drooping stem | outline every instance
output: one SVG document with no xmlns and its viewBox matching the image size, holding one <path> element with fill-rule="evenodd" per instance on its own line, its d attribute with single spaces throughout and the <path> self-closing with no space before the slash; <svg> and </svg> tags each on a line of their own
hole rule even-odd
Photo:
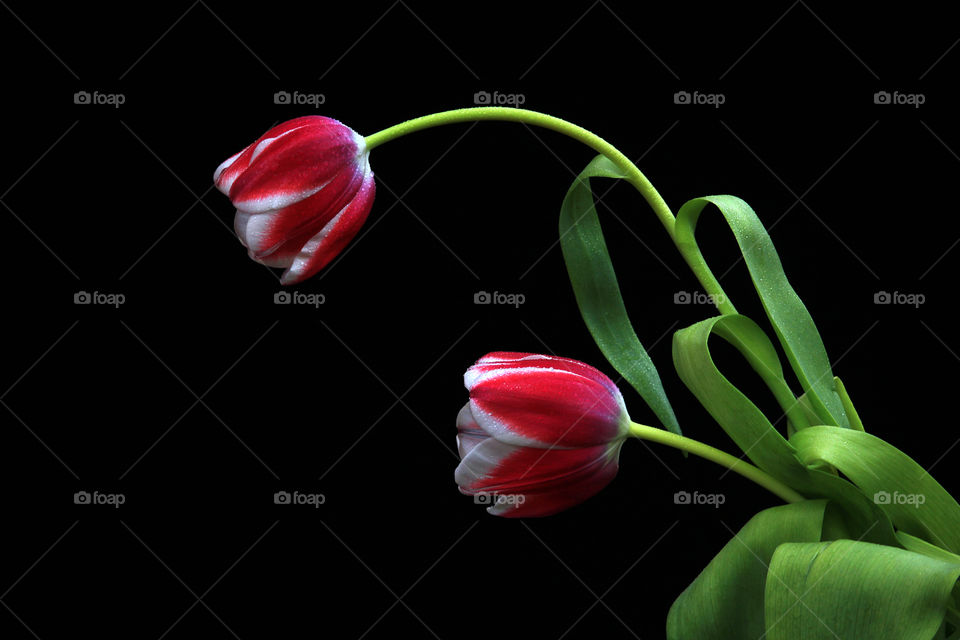
<svg viewBox="0 0 960 640">
<path fill-rule="evenodd" d="M 787 502 L 796 502 L 804 500 L 803 496 L 785 484 L 753 465 L 728 453 L 705 444 L 699 441 L 656 428 L 631 422 L 630 427 L 631 435 L 643 440 L 666 445 L 695 455 L 719 464 L 765 488 Z"/>
<path fill-rule="evenodd" d="M 581 142 L 608 159 L 624 172 L 627 181 L 635 187 L 650 206 L 684 259 L 706 292 L 711 296 L 720 312 L 725 314 L 736 313 L 719 283 L 709 271 L 695 245 L 678 243 L 675 233 L 675 217 L 663 198 L 637 166 L 624 154 L 601 137 L 579 126 L 557 117 L 530 110 L 506 107 L 476 107 L 451 110 L 415 118 L 387 128 L 364 138 L 368 150 L 390 141 L 418 131 L 448 124 L 482 121 L 506 121 L 535 126 L 558 132 Z"/>
<path fill-rule="evenodd" d="M 503 107 L 476 107 L 451 110 L 420 117 L 398 124 L 366 137 L 367 148 L 371 149 L 388 141 L 422 130 L 448 124 L 481 121 L 508 121 L 541 127 L 558 132 L 581 142 L 609 159 L 626 174 L 628 180 L 640 193 L 651 207 L 669 234 L 673 237 L 674 216 L 669 207 L 647 178 L 632 161 L 615 147 L 599 136 L 579 126 L 559 118 L 531 110 Z"/>
<path fill-rule="evenodd" d="M 474 107 L 445 111 L 412 119 L 387 128 L 365 138 L 367 149 L 372 149 L 384 143 L 418 131 L 448 124 L 482 121 L 506 121 L 535 126 L 558 132 L 581 142 L 608 159 L 624 172 L 627 181 L 635 187 L 651 207 L 680 253 L 704 289 L 712 298 L 719 311 L 723 314 L 736 313 L 736 309 L 726 296 L 720 284 L 707 267 L 697 247 L 692 244 L 678 242 L 675 233 L 675 216 L 659 193 L 641 171 L 627 156 L 601 137 L 579 126 L 557 117 L 530 110 L 506 107 Z"/>
</svg>

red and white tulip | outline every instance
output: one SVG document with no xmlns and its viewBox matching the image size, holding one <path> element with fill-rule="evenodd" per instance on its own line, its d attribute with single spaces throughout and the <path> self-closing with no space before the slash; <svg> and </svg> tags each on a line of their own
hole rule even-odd
<svg viewBox="0 0 960 640">
<path fill-rule="evenodd" d="M 629 419 L 622 396 L 614 383 L 597 369 L 576 360 L 545 355 L 505 352 L 495 352 L 481 358 L 465 373 L 465 383 L 471 398 L 459 413 L 457 421 L 460 462 L 454 477 L 463 494 L 488 496 L 490 514 L 508 517 L 534 517 L 550 515 L 575 505 L 596 494 L 614 478 L 617 472 L 620 449 L 629 432 Z"/>
<path fill-rule="evenodd" d="M 376 187 L 364 138 L 337 120 L 320 116 L 306 116 L 285 122 L 271 129 L 253 143 L 221 164 L 214 173 L 215 186 L 230 198 L 237 210 L 234 225 L 236 233 L 254 260 L 271 267 L 285 268 L 280 282 L 286 285 L 298 283 L 315 274 L 332 260 L 358 232 L 372 207 Z"/>
</svg>

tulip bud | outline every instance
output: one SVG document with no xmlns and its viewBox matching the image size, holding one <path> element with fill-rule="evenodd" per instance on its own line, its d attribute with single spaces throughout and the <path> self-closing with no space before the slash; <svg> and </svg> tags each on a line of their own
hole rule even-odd
<svg viewBox="0 0 960 640">
<path fill-rule="evenodd" d="M 283 123 L 271 129 L 253 143 L 221 164 L 214 173 L 215 186 L 230 198 L 237 210 L 234 223 L 236 233 L 253 260 L 271 267 L 285 268 L 280 284 L 288 285 L 300 282 L 315 274 L 333 259 L 359 231 L 371 208 L 376 190 L 364 138 L 336 120 L 320 116 L 306 116 Z"/>
<path fill-rule="evenodd" d="M 597 369 L 576 360 L 536 354 L 496 352 L 482 358 L 465 373 L 465 383 L 471 398 L 457 418 L 458 444 L 461 461 L 454 476 L 463 494 L 488 497 L 490 514 L 508 517 L 533 517 L 550 515 L 580 503 L 600 491 L 617 474 L 620 449 L 629 432 L 629 420 L 622 396 L 614 383 Z"/>
</svg>

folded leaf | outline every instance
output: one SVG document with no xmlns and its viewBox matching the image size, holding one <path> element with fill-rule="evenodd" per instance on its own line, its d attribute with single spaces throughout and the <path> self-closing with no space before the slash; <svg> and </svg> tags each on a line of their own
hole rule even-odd
<svg viewBox="0 0 960 640">
<path fill-rule="evenodd" d="M 825 348 L 810 314 L 787 279 L 778 255 L 766 230 L 753 210 L 741 199 L 726 194 L 693 199 L 682 205 L 676 217 L 675 234 L 678 245 L 688 248 L 693 255 L 699 271 L 716 284 L 716 279 L 706 264 L 695 238 L 696 223 L 706 204 L 714 204 L 724 217 L 736 239 L 756 290 L 785 353 L 804 390 L 810 397 L 811 403 L 823 423 L 846 427 L 850 426 L 842 402 L 834 387 L 833 376 Z"/>
<path fill-rule="evenodd" d="M 834 382 L 835 388 L 841 399 L 851 428 L 860 431 L 865 430 L 858 413 L 855 408 L 842 382 L 839 377 L 834 377 Z"/>
<path fill-rule="evenodd" d="M 590 177 L 621 178 L 625 177 L 621 170 L 603 156 L 598 156 L 581 173 L 567 192 L 561 207 L 559 227 L 561 246 L 569 275 L 580 311 L 591 335 L 608 361 L 641 396 L 654 412 L 665 428 L 680 435 L 680 430 L 676 417 L 664 390 L 658 371 L 640 341 L 629 319 L 601 229 L 594 202 Z"/>
<path fill-rule="evenodd" d="M 765 334 L 745 316 L 727 315 L 707 319 L 677 332 L 674 337 L 673 350 L 675 366 L 682 380 L 710 414 L 756 466 L 810 498 L 827 498 L 835 501 L 842 510 L 848 527 L 855 536 L 874 542 L 897 545 L 890 519 L 861 489 L 827 470 L 821 469 L 817 461 L 807 462 L 801 459 L 795 447 L 780 434 L 757 406 L 719 371 L 710 353 L 709 339 L 715 332 L 751 359 L 767 362 L 770 371 L 776 371 L 771 359 L 776 356 L 771 344 L 763 345 Z M 809 427 L 798 431 L 795 437 L 815 427 Z M 861 433 L 845 429 L 834 428 L 839 432 Z M 767 379 L 768 385 L 776 384 Z"/>
<path fill-rule="evenodd" d="M 897 528 L 955 553 L 960 553 L 960 504 L 922 467 L 894 446 L 875 436 L 863 432 L 826 426 L 815 426 L 795 433 L 790 440 L 797 450 L 802 460 L 808 463 L 823 461 L 835 467 L 855 484 L 883 510 L 888 514 Z"/>
<path fill-rule="evenodd" d="M 764 592 L 768 567 L 776 548 L 784 542 L 816 542 L 820 540 L 826 501 L 812 500 L 770 508 L 757 513 L 713 559 L 694 581 L 673 603 L 667 618 L 667 637 L 671 640 L 711 640 L 758 639 L 764 634 Z"/>
<path fill-rule="evenodd" d="M 781 544 L 774 553 L 766 581 L 765 598 L 765 637 L 769 640 L 833 640 L 840 639 L 929 640 L 940 630 L 950 599 L 950 593 L 960 574 L 960 566 L 901 549 L 850 540 L 838 540 L 830 542 Z"/>
<path fill-rule="evenodd" d="M 806 417 L 800 412 L 801 407 L 784 382 L 778 356 L 772 344 L 760 328 L 751 319 L 741 315 L 725 315 L 706 319 L 675 333 L 673 344 L 674 361 L 679 376 L 704 407 L 752 461 L 763 470 L 788 483 L 803 476 L 807 470 L 797 457 L 794 448 L 772 425 L 760 409 L 721 374 L 710 354 L 709 339 L 715 333 L 737 348 L 761 376 L 783 406 L 793 405 L 798 421 L 805 425 Z"/>
</svg>

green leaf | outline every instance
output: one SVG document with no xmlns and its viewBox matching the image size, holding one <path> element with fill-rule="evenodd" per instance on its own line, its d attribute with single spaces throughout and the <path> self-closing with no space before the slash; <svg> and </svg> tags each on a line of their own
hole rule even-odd
<svg viewBox="0 0 960 640">
<path fill-rule="evenodd" d="M 830 542 L 781 544 L 774 553 L 766 581 L 765 600 L 766 639 L 771 640 L 831 640 L 841 639 L 931 640 L 940 628 L 950 601 L 950 593 L 960 574 L 960 566 L 901 549 L 850 540 L 837 540 Z"/>
<path fill-rule="evenodd" d="M 846 391 L 845 387 L 839 377 L 833 377 L 836 390 L 844 407 L 851 428 L 860 431 L 864 431 L 863 425 L 855 408 Z M 820 421 L 812 404 L 807 394 L 803 393 L 798 399 L 802 407 L 803 412 L 808 419 L 809 425 L 818 425 Z M 792 435 L 797 429 L 788 429 L 788 435 Z"/>
<path fill-rule="evenodd" d="M 863 432 L 826 426 L 816 426 L 796 432 L 790 439 L 801 459 L 809 464 L 820 461 L 830 464 L 846 476 L 886 512 L 899 529 L 956 553 L 960 553 L 960 505 L 928 472 L 908 456 L 892 445 L 877 437 Z"/>
<path fill-rule="evenodd" d="M 707 265 L 696 242 L 695 229 L 700 215 L 707 204 L 714 204 L 724 217 L 735 237 L 764 308 L 791 365 L 822 423 L 847 427 L 849 423 L 841 400 L 833 386 L 833 376 L 825 348 L 810 314 L 788 281 L 777 253 L 766 230 L 753 210 L 742 200 L 732 196 L 720 195 L 693 199 L 684 204 L 677 214 L 675 232 L 678 245 L 694 255 L 702 273 L 719 288 L 719 284 Z"/>
<path fill-rule="evenodd" d="M 841 399 L 851 428 L 860 431 L 865 431 L 864 427 L 858 413 L 855 408 L 842 382 L 839 377 L 834 377 L 834 382 L 835 388 Z"/>
<path fill-rule="evenodd" d="M 755 465 L 788 484 L 799 479 L 806 471 L 794 449 L 776 429 L 754 403 L 723 376 L 713 361 L 709 347 L 710 336 L 715 333 L 726 340 L 743 354 L 771 389 L 781 388 L 773 393 L 784 404 L 800 406 L 783 381 L 779 360 L 773 345 L 757 324 L 743 315 L 724 315 L 706 319 L 675 333 L 673 344 L 674 362 L 679 376 L 704 407 Z"/>
<path fill-rule="evenodd" d="M 629 319 L 601 229 L 594 202 L 590 181 L 591 177 L 622 178 L 626 177 L 613 163 L 603 156 L 598 156 L 581 173 L 567 192 L 561 207 L 559 229 L 562 249 L 567 268 L 581 314 L 596 343 L 609 362 L 645 400 L 667 430 L 680 435 L 680 429 L 672 407 L 665 393 L 658 371 L 640 341 Z"/>
<path fill-rule="evenodd" d="M 908 550 L 942 560 L 960 565 L 960 556 L 931 543 L 902 531 L 897 531 L 896 536 L 902 547 Z"/>
<path fill-rule="evenodd" d="M 775 550 L 780 544 L 788 542 L 816 542 L 820 540 L 826 501 L 815 500 L 774 507 L 758 512 L 713 559 L 693 582 L 673 603 L 667 618 L 667 637 L 671 640 L 709 640 L 758 639 L 764 634 L 764 592 L 768 567 Z"/>
<path fill-rule="evenodd" d="M 759 408 L 721 373 L 712 358 L 709 346 L 710 336 L 715 333 L 729 342 L 750 360 L 766 363 L 766 368 L 755 365 L 755 370 L 775 372 L 773 347 L 760 328 L 745 316 L 725 315 L 707 319 L 675 333 L 673 345 L 674 362 L 681 379 L 704 407 L 756 466 L 808 497 L 833 499 L 842 510 L 846 525 L 853 534 L 870 541 L 886 544 L 898 544 L 889 518 L 861 489 L 827 470 L 820 469 L 817 461 L 808 464 L 800 458 L 795 447 L 778 432 Z M 809 427 L 796 432 L 795 437 L 816 427 Z M 861 433 L 845 429 L 833 428 L 839 432 Z M 768 386 L 776 384 L 766 379 Z"/>
<path fill-rule="evenodd" d="M 807 395 L 804 393 L 798 397 L 798 403 L 802 412 L 806 418 L 807 426 L 816 424 L 820 421 Z M 789 437 L 791 435 L 797 430 L 792 421 L 788 425 L 787 431 Z"/>
</svg>

